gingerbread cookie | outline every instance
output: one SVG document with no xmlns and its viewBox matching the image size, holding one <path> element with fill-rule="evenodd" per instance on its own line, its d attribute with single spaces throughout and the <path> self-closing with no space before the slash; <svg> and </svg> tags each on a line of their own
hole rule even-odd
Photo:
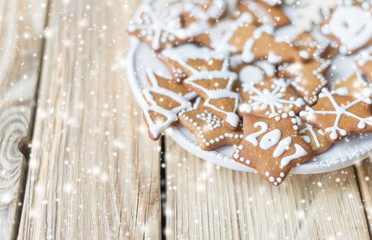
<svg viewBox="0 0 372 240">
<path fill-rule="evenodd" d="M 300 114 L 301 119 L 321 129 L 325 134 L 328 140 L 334 143 L 339 141 L 350 135 L 360 133 L 368 133 L 372 132 L 372 123 L 371 106 L 372 100 L 368 97 L 362 96 L 358 98 L 347 96 L 341 96 L 347 94 L 347 89 L 343 88 L 336 90 L 330 92 L 327 88 L 323 88 L 319 96 L 318 102 L 312 107 L 307 106 L 305 111 L 301 111 Z"/>
<path fill-rule="evenodd" d="M 333 145 L 325 136 L 322 130 L 319 129 L 310 124 L 303 122 L 300 126 L 299 128 L 299 132 L 303 140 L 309 144 L 313 151 L 315 155 L 322 153 L 326 151 Z"/>
<path fill-rule="evenodd" d="M 338 1 L 341 2 L 333 11 L 331 15 L 329 20 L 322 26 L 322 33 L 327 35 L 338 42 L 340 46 L 339 50 L 341 54 L 351 54 L 367 45 L 372 44 L 372 18 L 371 9 L 369 4 L 359 5 L 361 4 L 353 4 L 352 1 Z"/>
<path fill-rule="evenodd" d="M 178 121 L 177 114 L 181 111 L 190 107 L 191 105 L 189 101 L 188 101 L 178 94 L 170 90 L 163 88 L 159 86 L 155 76 L 152 71 L 148 70 L 147 73 L 147 78 L 152 82 L 152 87 L 143 89 L 143 95 L 145 100 L 147 104 L 143 104 L 142 108 L 145 121 L 149 129 L 149 135 L 151 139 L 156 140 L 160 138 L 161 134 L 165 129 Z"/>
<path fill-rule="evenodd" d="M 214 149 L 222 146 L 229 145 L 236 145 L 240 143 L 243 137 L 243 132 L 240 126 L 237 131 L 231 131 L 223 126 L 223 120 L 221 120 L 215 115 L 209 112 L 203 108 L 204 101 L 200 97 L 196 99 L 193 107 L 182 111 L 179 114 L 179 119 L 182 124 L 194 134 L 198 142 L 200 148 L 205 151 Z"/>
<path fill-rule="evenodd" d="M 361 51 L 359 55 L 356 60 L 358 67 L 360 67 L 372 82 L 372 46 Z"/>
<path fill-rule="evenodd" d="M 291 112 L 278 119 L 274 118 L 269 119 L 247 114 L 244 115 L 243 124 L 244 138 L 233 154 L 232 158 L 236 161 L 243 164 L 256 169 L 258 173 L 273 185 L 279 185 L 284 179 L 292 168 L 299 164 L 307 161 L 313 156 L 313 152 L 311 148 L 302 138 L 298 131 L 297 123 L 294 112 Z"/>
<path fill-rule="evenodd" d="M 324 76 L 324 72 L 330 67 L 331 61 L 323 59 L 320 56 L 328 46 L 328 42 L 321 44 L 316 41 L 309 33 L 305 32 L 300 35 L 294 42 L 293 44 L 300 50 L 300 54 L 305 58 L 309 59 L 309 61 L 304 63 L 299 62 L 291 63 L 285 63 L 279 67 L 279 76 L 289 78 L 295 78 L 291 83 L 292 86 L 299 95 L 310 105 L 312 105 L 316 103 L 318 95 L 323 87 L 325 87 L 328 83 Z"/>
<path fill-rule="evenodd" d="M 365 97 L 370 97 L 372 94 L 372 84 L 370 83 L 365 79 L 361 70 L 356 69 L 353 73 L 343 78 L 336 81 L 333 85 L 333 89 L 336 89 L 337 91 L 342 90 L 344 96 L 351 96 L 356 98 Z"/>
<path fill-rule="evenodd" d="M 239 101 L 239 95 L 233 91 L 233 85 L 237 78 L 236 74 L 228 70 L 228 61 L 225 60 L 221 69 L 221 70 L 208 71 L 208 70 L 195 71 L 192 76 L 184 80 L 184 84 L 197 93 L 205 99 L 204 106 L 206 109 L 224 121 L 224 126 L 230 130 L 236 130 L 238 127 L 240 119 L 236 112 Z"/>
<path fill-rule="evenodd" d="M 147 44 L 151 48 L 156 51 L 158 51 L 167 47 L 195 41 L 197 37 L 206 33 L 210 27 L 208 23 L 202 22 L 197 22 L 184 27 L 182 21 L 182 12 L 177 9 L 172 9 L 168 11 L 163 9 L 161 10 L 155 11 L 150 3 L 141 6 L 132 24 L 128 27 L 128 31 L 130 34 L 135 36 Z"/>
<path fill-rule="evenodd" d="M 200 47 L 194 44 L 183 44 L 183 45 L 176 47 L 163 50 L 158 56 L 158 57 L 169 69 L 173 77 L 179 81 L 181 81 L 197 72 L 202 71 L 209 71 L 220 70 L 226 58 L 226 55 L 215 52 L 206 47 Z"/>
<path fill-rule="evenodd" d="M 271 5 L 263 1 L 259 2 L 250 0 L 240 0 L 238 6 L 239 14 L 246 12 L 250 13 L 253 17 L 253 22 L 259 25 L 264 24 L 271 24 L 277 28 L 285 26 L 291 23 L 287 16 L 285 14 L 280 7 L 275 5 Z"/>
<path fill-rule="evenodd" d="M 251 14 L 247 13 L 243 13 L 239 18 L 229 24 L 229 29 L 219 41 L 217 40 L 213 41 L 213 46 L 217 52 L 221 52 L 229 50 L 232 54 L 241 53 L 243 62 L 247 63 L 251 63 L 257 60 L 262 60 L 266 59 L 269 63 L 278 65 L 284 62 L 303 61 L 307 61 L 302 58 L 297 50 L 289 44 L 285 42 L 277 42 L 273 34 L 273 27 L 267 24 L 257 27 L 253 22 Z"/>
<path fill-rule="evenodd" d="M 207 1 L 199 3 L 190 2 L 186 2 L 184 5 L 184 14 L 183 14 L 186 25 L 188 25 L 194 22 L 209 22 L 212 24 L 219 20 L 226 15 L 227 11 L 227 1 L 225 0 L 207 0 Z"/>
<path fill-rule="evenodd" d="M 171 78 L 158 75 L 151 72 L 150 71 L 147 75 L 147 77 L 148 81 L 151 87 L 157 86 L 174 92 L 178 94 L 187 100 L 191 100 L 196 98 L 197 97 L 196 93 L 191 91 L 181 83 Z"/>
<path fill-rule="evenodd" d="M 287 114 L 291 111 L 297 113 L 304 109 L 305 103 L 302 98 L 297 96 L 291 92 L 288 85 L 284 79 L 280 79 L 268 77 L 262 69 L 256 66 L 249 65 L 240 70 L 239 77 L 241 84 L 240 92 L 243 100 L 239 107 L 239 113 L 248 113 L 263 117 L 269 117 L 269 118 L 277 116 L 283 113 Z"/>
</svg>

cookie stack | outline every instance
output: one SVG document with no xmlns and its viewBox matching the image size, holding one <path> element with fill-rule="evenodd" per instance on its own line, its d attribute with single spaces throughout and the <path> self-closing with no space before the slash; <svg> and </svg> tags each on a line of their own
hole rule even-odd
<svg viewBox="0 0 372 240">
<path fill-rule="evenodd" d="M 256 169 L 258 173 L 273 185 L 279 185 L 293 167 L 312 158 L 314 154 L 319 154 L 327 150 L 334 144 L 352 134 L 371 133 L 372 129 L 371 99 L 372 91 L 372 11 L 371 3 L 355 3 L 351 1 L 342 1 L 335 5 L 331 14 L 319 25 L 315 25 L 312 31 L 299 32 L 293 40 L 279 41 L 276 33 L 293 22 L 286 15 L 280 0 L 240 0 L 235 9 L 228 11 L 226 0 L 208 0 L 201 3 L 188 2 L 156 11 L 151 2 L 143 3 L 127 32 L 144 42 L 157 54 L 158 59 L 168 67 L 172 77 L 165 77 L 147 68 L 147 76 L 150 87 L 143 90 L 143 96 L 147 103 L 143 110 L 144 119 L 149 128 L 149 135 L 154 140 L 159 139 L 165 129 L 179 122 L 194 134 L 201 149 L 207 151 L 226 145 L 236 146 L 231 159 Z M 353 57 L 354 61 L 353 71 L 331 83 L 325 78 L 335 59 L 344 56 Z"/>
</svg>

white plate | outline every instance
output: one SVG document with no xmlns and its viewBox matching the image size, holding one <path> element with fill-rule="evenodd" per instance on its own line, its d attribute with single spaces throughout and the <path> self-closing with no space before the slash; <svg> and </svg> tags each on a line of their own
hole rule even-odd
<svg viewBox="0 0 372 240">
<path fill-rule="evenodd" d="M 291 173 L 300 174 L 310 174 L 327 172 L 347 167 L 356 163 L 368 157 L 372 152 L 372 134 L 364 134 L 362 135 L 354 135 L 336 144 L 330 149 L 324 153 L 316 156 L 309 161 L 293 168 Z M 169 74 L 167 68 L 157 59 L 155 55 L 145 44 L 140 42 L 136 38 L 131 38 L 131 47 L 128 56 L 128 74 L 130 86 L 135 97 L 140 106 L 146 104 L 142 96 L 142 89 L 148 87 L 145 72 L 146 68 L 150 68 L 156 72 L 160 72 Z M 199 147 L 195 137 L 185 127 L 180 124 L 176 126 L 169 128 L 166 133 L 170 136 L 183 148 L 193 154 L 203 159 L 223 167 L 241 171 L 252 172 L 256 170 L 236 162 L 231 159 L 231 155 L 235 149 L 231 146 L 225 146 L 212 151 L 202 151 Z"/>
</svg>

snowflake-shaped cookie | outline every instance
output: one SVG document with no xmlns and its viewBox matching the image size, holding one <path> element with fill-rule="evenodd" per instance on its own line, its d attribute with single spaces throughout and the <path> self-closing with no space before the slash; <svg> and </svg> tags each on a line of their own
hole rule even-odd
<svg viewBox="0 0 372 240">
<path fill-rule="evenodd" d="M 288 85 L 284 79 L 271 78 L 264 74 L 262 69 L 252 65 L 248 65 L 241 70 L 239 77 L 241 84 L 241 88 L 240 92 L 243 100 L 239 107 L 239 112 L 253 114 L 259 116 L 272 118 L 283 113 L 289 113 L 291 110 L 297 113 L 303 109 L 305 105 L 305 103 L 302 98 L 295 95 L 291 92 Z"/>
<path fill-rule="evenodd" d="M 223 126 L 223 120 L 220 119 L 215 115 L 204 109 L 203 105 L 204 101 L 200 96 L 196 101 L 193 107 L 182 111 L 179 114 L 179 119 L 182 124 L 194 134 L 198 142 L 200 148 L 205 151 L 214 149 L 222 146 L 229 145 L 236 145 L 240 143 L 243 137 L 243 133 L 241 127 L 236 131 L 232 131 Z"/>
<path fill-rule="evenodd" d="M 341 96 L 347 94 L 347 89 L 343 88 L 336 90 L 330 92 L 327 88 L 323 88 L 318 101 L 313 107 L 306 107 L 306 110 L 300 112 L 300 117 L 305 121 L 321 129 L 325 134 L 329 141 L 336 142 L 352 134 L 361 133 L 367 133 L 372 132 L 372 124 L 371 105 L 372 101 L 369 97 L 363 96 L 356 98 L 348 96 Z"/>
</svg>

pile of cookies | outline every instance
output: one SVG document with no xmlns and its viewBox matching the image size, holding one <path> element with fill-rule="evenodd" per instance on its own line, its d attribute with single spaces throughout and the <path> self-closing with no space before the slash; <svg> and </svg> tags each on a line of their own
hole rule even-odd
<svg viewBox="0 0 372 240">
<path fill-rule="evenodd" d="M 207 0 L 201 3 L 187 2 L 180 6 L 159 10 L 155 10 L 150 1 L 142 5 L 128 30 L 130 34 L 141 40 L 157 53 L 157 57 L 168 67 L 172 77 L 161 76 L 152 70 L 147 70 L 147 76 L 150 87 L 142 91 L 147 104 L 143 110 L 144 119 L 149 128 L 149 135 L 154 140 L 159 139 L 165 129 L 179 122 L 195 135 L 201 149 L 207 151 L 226 145 L 236 146 L 231 159 L 256 169 L 258 173 L 273 185 L 279 185 L 293 167 L 327 150 L 335 143 L 353 134 L 372 133 L 372 115 L 371 111 L 372 79 L 372 11 L 371 4 L 367 2 L 338 1 L 328 18 L 310 32 L 300 32 L 293 41 L 279 41 L 274 33 L 281 28 L 291 24 L 290 18 L 285 14 L 280 0 L 240 0 L 234 10 L 227 10 L 228 3 L 224 0 Z M 355 58 L 353 71 L 334 82 L 330 83 L 325 76 L 332 64 L 333 58 L 342 55 Z M 322 37 L 315 37 L 313 31 Z"/>
</svg>

